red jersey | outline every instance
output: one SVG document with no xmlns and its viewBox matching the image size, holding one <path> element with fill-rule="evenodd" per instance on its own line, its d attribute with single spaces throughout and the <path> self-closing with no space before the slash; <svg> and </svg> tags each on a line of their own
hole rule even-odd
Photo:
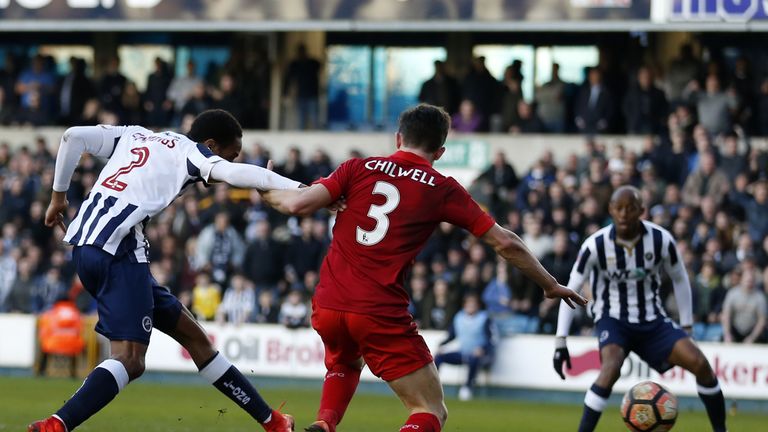
<svg viewBox="0 0 768 432">
<path fill-rule="evenodd" d="M 338 214 L 333 231 L 333 240 L 322 265 L 314 302 L 319 307 L 351 312 L 390 316 L 408 315 L 409 296 L 403 286 L 405 277 L 413 261 L 440 222 L 445 221 L 465 229 L 479 237 L 486 233 L 495 223 L 492 217 L 482 210 L 463 187 L 453 178 L 443 176 L 421 157 L 409 152 L 399 151 L 390 156 L 347 160 L 330 176 L 317 181 L 328 189 L 334 201 L 343 196 L 347 203 L 347 209 Z"/>
</svg>

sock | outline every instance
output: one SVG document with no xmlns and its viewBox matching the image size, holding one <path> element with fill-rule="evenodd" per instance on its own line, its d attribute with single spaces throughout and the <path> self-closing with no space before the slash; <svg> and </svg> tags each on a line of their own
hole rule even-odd
<svg viewBox="0 0 768 432">
<path fill-rule="evenodd" d="M 726 418 L 725 409 L 725 402 L 724 397 L 717 380 L 716 379 L 712 386 L 706 387 L 700 384 L 697 385 L 698 395 L 704 404 L 713 429 L 716 432 L 726 432 L 726 427 L 725 422 Z"/>
<path fill-rule="evenodd" d="M 436 416 L 430 413 L 415 413 L 408 418 L 404 426 L 400 427 L 399 431 L 404 432 L 418 431 L 419 432 L 441 432 L 441 427 L 440 422 Z"/>
<path fill-rule="evenodd" d="M 272 409 L 263 399 L 257 391 L 239 370 L 234 366 L 221 354 L 217 353 L 201 367 L 200 374 L 221 392 L 229 398 L 250 415 L 257 421 L 262 424 L 271 420 Z"/>
<path fill-rule="evenodd" d="M 321 396 L 320 408 L 316 419 L 324 421 L 333 428 L 340 423 L 349 404 L 357 388 L 360 378 L 361 370 L 344 365 L 335 365 L 326 373 Z"/>
<path fill-rule="evenodd" d="M 113 359 L 108 359 L 101 363 L 90 373 L 81 386 L 55 415 L 64 423 L 69 432 L 81 424 L 94 414 L 106 406 L 129 382 L 128 374 L 122 363 Z"/>
<path fill-rule="evenodd" d="M 598 422 L 602 412 L 607 404 L 607 400 L 611 393 L 611 389 L 606 389 L 595 384 L 594 383 L 586 394 L 583 414 L 578 431 L 581 432 L 592 432 L 595 428 Z"/>
</svg>

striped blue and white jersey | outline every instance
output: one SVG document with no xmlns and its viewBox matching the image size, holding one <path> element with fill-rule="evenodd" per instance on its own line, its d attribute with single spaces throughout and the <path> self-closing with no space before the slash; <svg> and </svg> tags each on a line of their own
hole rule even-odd
<svg viewBox="0 0 768 432">
<path fill-rule="evenodd" d="M 646 323 L 667 316 L 659 296 L 663 270 L 672 278 L 682 326 L 691 326 L 693 319 L 691 297 L 691 290 L 689 279 L 674 239 L 667 230 L 650 222 L 642 221 L 643 231 L 640 237 L 631 245 L 616 241 L 616 231 L 614 226 L 610 225 L 596 232 L 584 241 L 569 278 L 568 287 L 580 292 L 585 282 L 589 278 L 593 300 L 591 311 L 595 322 L 604 317 L 611 317 L 627 323 Z"/>
<path fill-rule="evenodd" d="M 164 209 L 190 185 L 199 181 L 208 181 L 213 165 L 223 159 L 213 154 L 208 148 L 174 132 L 155 132 L 139 126 L 105 126 L 101 125 L 88 130 L 88 139 L 102 142 L 88 142 L 89 148 L 96 148 L 95 155 L 109 158 L 98 179 L 67 230 L 64 241 L 76 246 L 91 245 L 100 248 L 113 255 L 126 253 L 137 262 L 147 262 L 148 244 L 143 234 L 144 225 L 150 218 Z M 70 138 L 65 134 L 63 142 Z"/>
</svg>

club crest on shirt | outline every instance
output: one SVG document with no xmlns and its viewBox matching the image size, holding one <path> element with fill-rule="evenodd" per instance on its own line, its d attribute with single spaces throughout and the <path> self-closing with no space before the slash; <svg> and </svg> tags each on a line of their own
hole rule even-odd
<svg viewBox="0 0 768 432">
<path fill-rule="evenodd" d="M 644 255 L 645 260 L 650 261 L 652 261 L 654 257 L 653 254 L 654 253 L 648 252 Z"/>
<path fill-rule="evenodd" d="M 599 338 L 599 342 L 605 342 L 609 337 L 609 331 L 607 330 L 603 330 L 600 335 Z"/>
</svg>

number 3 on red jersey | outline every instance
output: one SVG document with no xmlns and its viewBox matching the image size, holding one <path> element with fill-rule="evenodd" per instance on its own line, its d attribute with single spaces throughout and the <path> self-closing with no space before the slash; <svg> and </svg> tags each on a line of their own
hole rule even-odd
<svg viewBox="0 0 768 432">
<path fill-rule="evenodd" d="M 368 212 L 367 216 L 375 220 L 376 224 L 373 230 L 367 231 L 358 226 L 356 230 L 356 238 L 357 242 L 365 246 L 372 246 L 378 244 L 386 236 L 390 222 L 387 215 L 396 209 L 400 201 L 400 194 L 398 189 L 392 184 L 382 181 L 378 181 L 373 188 L 372 194 L 377 194 L 384 195 L 386 201 L 381 205 L 372 204 Z"/>
</svg>

